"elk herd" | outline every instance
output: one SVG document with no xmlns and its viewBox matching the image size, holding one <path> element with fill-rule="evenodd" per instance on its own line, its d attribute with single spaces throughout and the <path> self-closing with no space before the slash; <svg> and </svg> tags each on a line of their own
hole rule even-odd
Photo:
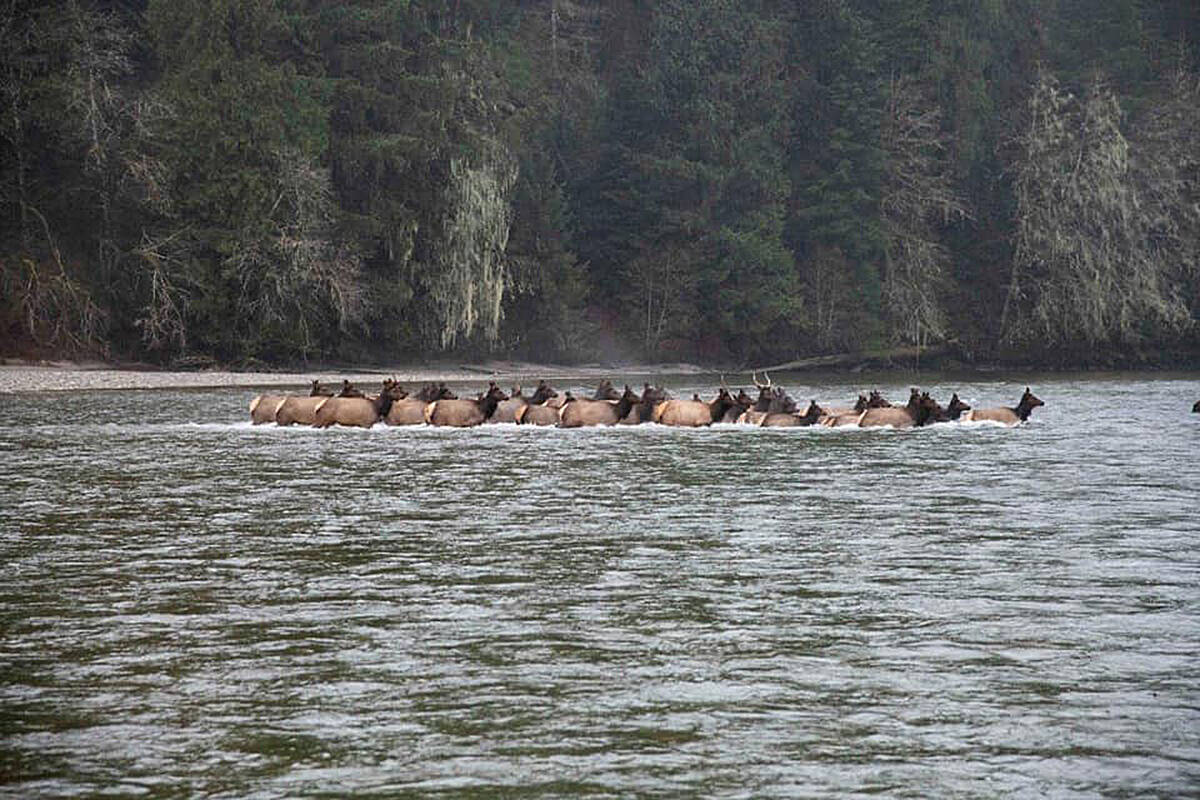
<svg viewBox="0 0 1200 800">
<path fill-rule="evenodd" d="M 673 398 L 665 389 L 645 383 L 640 394 L 626 385 L 620 393 L 609 380 L 602 380 L 591 397 L 574 397 L 570 391 L 560 393 L 543 380 L 528 397 L 516 386 L 510 395 L 493 382 L 474 398 L 461 399 L 443 383 L 431 383 L 410 394 L 393 379 L 384 380 L 378 394 L 364 394 L 346 380 L 338 393 L 313 380 L 309 396 L 261 394 L 250 402 L 251 423 L 258 424 L 371 427 L 376 424 L 463 427 L 499 423 L 570 428 L 651 423 L 679 427 L 700 427 L 720 423 L 767 427 L 876 427 L 909 428 L 964 421 L 987 421 L 1013 426 L 1028 419 L 1033 409 L 1044 404 L 1027 387 L 1016 406 L 973 409 L 954 394 L 945 406 L 914 387 L 905 405 L 892 405 L 877 391 L 859 395 L 853 406 L 839 407 L 811 401 L 803 408 L 765 373 L 766 383 L 753 376 L 757 397 L 742 389 L 735 395 L 723 379 L 714 399 L 705 401 L 696 393 L 689 399 Z"/>
</svg>

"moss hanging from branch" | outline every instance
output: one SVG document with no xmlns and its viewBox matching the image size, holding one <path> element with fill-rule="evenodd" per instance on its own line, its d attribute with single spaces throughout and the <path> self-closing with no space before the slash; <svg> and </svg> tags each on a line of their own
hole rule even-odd
<svg viewBox="0 0 1200 800">
<path fill-rule="evenodd" d="M 446 194 L 448 210 L 444 218 L 441 241 L 436 251 L 436 266 L 424 279 L 436 311 L 437 339 L 443 349 L 453 348 L 461 337 L 469 337 L 478 332 L 489 345 L 497 342 L 507 279 L 505 256 L 511 221 L 510 195 L 517 178 L 516 162 L 508 153 L 498 148 L 478 167 L 471 166 L 465 159 L 452 159 Z"/>
<path fill-rule="evenodd" d="M 1028 126 L 1021 142 L 1022 155 L 1016 167 L 1017 224 L 1013 267 L 1003 319 L 1005 337 L 1013 343 L 1041 341 L 1045 344 L 1135 343 L 1149 333 L 1177 331 L 1187 324 L 1187 309 L 1171 289 L 1170 273 L 1175 269 L 1171 253 L 1153 245 L 1153 222 L 1129 144 L 1121 130 L 1122 111 L 1113 90 L 1097 76 L 1081 101 L 1061 89 L 1054 77 L 1043 70 L 1030 98 Z"/>
</svg>

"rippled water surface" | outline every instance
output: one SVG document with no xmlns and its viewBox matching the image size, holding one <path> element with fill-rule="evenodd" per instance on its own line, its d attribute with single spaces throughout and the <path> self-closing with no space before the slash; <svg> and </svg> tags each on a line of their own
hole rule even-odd
<svg viewBox="0 0 1200 800">
<path fill-rule="evenodd" d="M 969 424 L 911 431 L 616 428 L 599 430 L 386 428 L 320 431 L 249 426 L 246 390 L 109 392 L 0 396 L 0 794 L 274 797 L 349 793 L 412 796 L 767 796 L 1060 797 L 1200 795 L 1200 489 L 1200 378 L 1118 376 L 1032 378 L 1046 406 L 1018 429 Z M 822 379 L 774 376 L 800 398 L 842 402 L 875 385 L 902 400 L 909 377 Z M 923 377 L 943 401 L 955 389 L 975 406 L 1013 404 L 1027 381 Z M 672 387 L 684 397 L 713 383 L 688 377 Z"/>
</svg>

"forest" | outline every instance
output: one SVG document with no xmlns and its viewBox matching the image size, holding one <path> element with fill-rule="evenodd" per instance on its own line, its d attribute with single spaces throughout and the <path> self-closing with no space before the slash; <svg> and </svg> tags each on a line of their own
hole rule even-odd
<svg viewBox="0 0 1200 800">
<path fill-rule="evenodd" d="M 0 355 L 118 358 L 165 364 L 277 365 L 319 360 L 408 362 L 447 357 L 505 357 L 558 362 L 627 359 L 737 365 L 912 347 L 948 350 L 964 363 L 1059 366 L 1200 364 L 1200 4 L 1187 0 L 212 0 L 0 0 Z"/>
</svg>

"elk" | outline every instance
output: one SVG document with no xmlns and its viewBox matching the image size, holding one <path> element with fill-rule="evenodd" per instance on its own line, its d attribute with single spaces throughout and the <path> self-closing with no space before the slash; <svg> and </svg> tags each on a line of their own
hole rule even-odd
<svg viewBox="0 0 1200 800">
<path fill-rule="evenodd" d="M 524 397 L 520 385 L 514 386 L 514 390 L 509 399 L 500 403 L 495 412 L 487 422 L 492 423 L 517 423 L 517 414 L 530 405 L 541 405 L 559 394 L 545 380 L 541 380 L 533 395 L 528 398 Z"/>
<path fill-rule="evenodd" d="M 781 412 L 768 412 L 766 416 L 761 423 L 761 427 L 806 427 L 816 424 L 823 418 L 827 416 L 826 411 L 818 404 L 816 400 L 812 400 L 804 414 Z"/>
<path fill-rule="evenodd" d="M 276 416 L 280 406 L 289 396 L 272 394 L 261 394 L 253 398 L 249 406 L 252 424 L 258 425 L 276 421 Z M 332 395 L 332 391 L 322 386 L 319 380 L 312 380 L 309 397 L 324 397 Z"/>
<path fill-rule="evenodd" d="M 690 400 L 669 400 L 661 403 L 654 409 L 653 421 L 665 425 L 681 427 L 697 427 L 708 426 L 723 419 L 726 412 L 736 403 L 726 387 L 722 386 L 719 390 L 716 398 L 710 402 L 699 400 L 697 394 Z"/>
<path fill-rule="evenodd" d="M 455 399 L 437 400 L 426 406 L 424 414 L 425 421 L 431 425 L 455 427 L 473 427 L 484 423 L 491 417 L 500 403 L 509 398 L 494 382 L 489 382 L 488 390 L 476 399 Z"/>
<path fill-rule="evenodd" d="M 562 408 L 568 403 L 576 401 L 568 390 L 566 393 L 543 404 L 535 405 L 526 405 L 515 412 L 515 421 L 519 424 L 528 424 L 540 426 L 554 426 L 559 424 Z M 561 399 L 562 405 L 552 405 L 552 401 Z"/>
<path fill-rule="evenodd" d="M 739 417 L 736 422 L 744 424 L 760 425 L 766 414 L 775 395 L 773 383 L 769 377 L 769 373 L 763 372 L 768 382 L 764 384 L 759 382 L 756 372 L 751 375 L 755 386 L 759 391 L 759 396 L 752 406 Z"/>
<path fill-rule="evenodd" d="M 325 400 L 333 395 L 333 391 L 322 385 L 319 380 L 313 380 L 311 386 L 309 397 L 286 396 L 279 399 L 270 412 L 271 417 L 278 425 L 285 426 L 294 424 L 313 425 L 316 410 Z M 261 402 L 257 408 L 253 402 L 251 408 L 252 420 L 254 419 L 256 410 L 265 414 Z"/>
<path fill-rule="evenodd" d="M 740 389 L 738 393 L 733 399 L 734 403 L 726 412 L 721 422 L 728 423 L 736 423 L 742 415 L 754 405 L 755 400 L 747 394 L 744 389 Z"/>
<path fill-rule="evenodd" d="M 426 423 L 424 413 L 427 405 L 438 400 L 453 400 L 458 398 L 443 382 L 438 384 L 431 383 L 427 384 L 417 393 L 395 401 L 392 405 L 384 420 L 387 425 L 421 425 Z"/>
<path fill-rule="evenodd" d="M 345 398 L 362 398 L 366 396 L 352 384 L 349 380 L 343 378 L 343 385 L 341 390 L 334 396 Z"/>
<path fill-rule="evenodd" d="M 962 401 L 955 392 L 951 398 L 948 405 L 937 414 L 931 421 L 937 423 L 959 421 L 963 412 L 971 410 L 971 406 Z"/>
<path fill-rule="evenodd" d="M 965 421 L 989 421 L 998 422 L 1008 426 L 1014 426 L 1028 419 L 1033 409 L 1045 403 L 1034 395 L 1027 386 L 1016 407 L 1004 407 L 972 410 L 968 412 L 961 418 Z"/>
<path fill-rule="evenodd" d="M 579 400 L 574 399 L 564 405 L 560 414 L 559 427 L 570 428 L 600 425 L 614 425 L 627 415 L 634 406 L 640 402 L 640 397 L 627 385 L 615 404 L 605 399 Z M 606 381 L 607 386 L 615 395 L 615 389 Z"/>
<path fill-rule="evenodd" d="M 658 405 L 670 399 L 669 393 L 663 387 L 655 387 L 647 382 L 643 384 L 643 390 L 640 400 L 621 420 L 619 424 L 624 425 L 634 425 L 653 421 L 654 412 Z"/>
<path fill-rule="evenodd" d="M 858 397 L 854 405 L 850 407 L 826 406 L 826 417 L 836 417 L 853 414 L 857 416 L 869 407 L 869 400 L 866 395 L 859 393 Z"/>
<path fill-rule="evenodd" d="M 826 408 L 826 415 L 819 423 L 828 427 L 854 426 L 858 424 L 859 418 L 864 411 L 871 408 L 891 408 L 891 404 L 877 391 L 872 391 L 869 398 L 860 393 L 854 407 L 849 409 L 833 408 Z"/>
<path fill-rule="evenodd" d="M 896 428 L 907 428 L 922 424 L 927 420 L 929 408 L 922 406 L 922 395 L 918 389 L 912 388 L 907 406 L 901 407 L 870 408 L 860 414 L 857 423 L 858 427 L 881 427 L 888 426 Z"/>
<path fill-rule="evenodd" d="M 379 394 L 372 397 L 367 397 L 347 383 L 339 395 L 327 398 L 315 409 L 313 427 L 326 428 L 335 425 L 354 427 L 370 427 L 387 415 L 394 401 L 406 396 L 393 379 L 385 379 Z M 354 394 L 344 394 L 347 389 L 353 390 Z"/>
</svg>

